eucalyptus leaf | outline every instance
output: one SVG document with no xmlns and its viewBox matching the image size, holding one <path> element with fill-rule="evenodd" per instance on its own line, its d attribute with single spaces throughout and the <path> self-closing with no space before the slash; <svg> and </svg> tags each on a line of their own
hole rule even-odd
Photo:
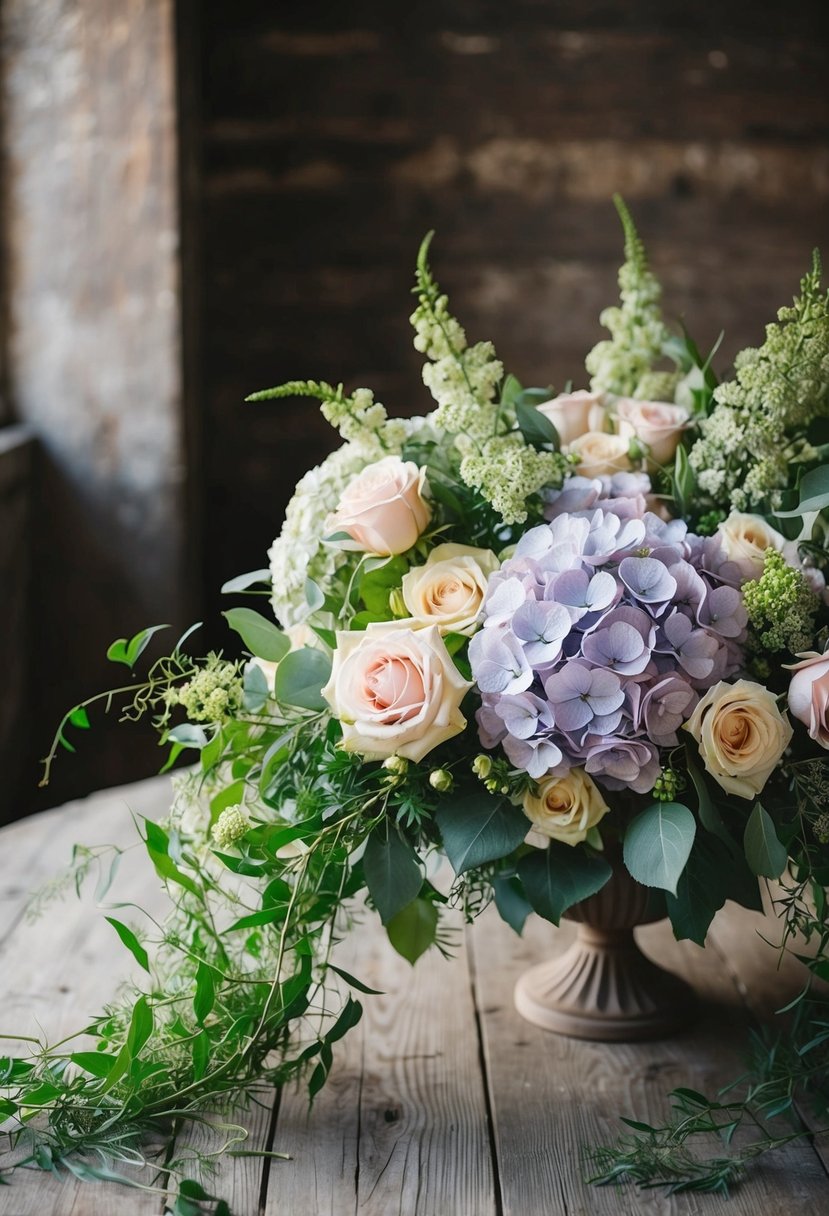
<svg viewBox="0 0 829 1216">
<path fill-rule="evenodd" d="M 516 876 L 508 877 L 497 874 L 493 880 L 493 889 L 495 905 L 502 919 L 520 936 L 523 930 L 527 917 L 533 911 L 532 906 L 524 896 L 520 882 Z"/>
<path fill-rule="evenodd" d="M 743 843 L 748 864 L 754 874 L 770 878 L 778 878 L 786 867 L 788 857 L 787 850 L 778 837 L 772 819 L 761 805 L 757 804 L 752 811 L 745 828 Z"/>
<path fill-rule="evenodd" d="M 455 796 L 447 795 L 435 814 L 442 835 L 444 848 L 456 874 L 460 875 L 470 868 L 505 857 L 521 844 L 528 831 L 528 820 L 522 811 L 503 798 L 475 792 Z"/>
<path fill-rule="evenodd" d="M 515 409 L 518 426 L 526 442 L 538 448 L 549 444 L 560 450 L 560 438 L 554 424 L 543 414 L 537 409 L 537 404 L 528 399 L 528 394 L 536 390 L 525 390 L 515 401 Z"/>
<path fill-rule="evenodd" d="M 534 850 L 521 858 L 517 866 L 517 872 L 529 901 L 536 913 L 557 925 L 564 912 L 576 903 L 598 892 L 611 877 L 612 868 L 604 857 L 586 850 L 580 846 L 571 846 L 552 841 L 548 849 Z"/>
<path fill-rule="evenodd" d="M 222 613 L 230 628 L 239 634 L 249 651 L 255 656 L 270 662 L 278 662 L 290 651 L 290 642 L 276 624 L 252 609 L 245 607 L 237 607 Z"/>
<path fill-rule="evenodd" d="M 320 691 L 328 681 L 331 671 L 331 659 L 318 649 L 304 648 L 287 654 L 277 668 L 275 687 L 276 698 L 281 703 L 310 710 L 322 710 L 326 708 L 327 704 Z"/>
<path fill-rule="evenodd" d="M 271 583 L 271 573 L 267 568 L 254 571 L 239 575 L 225 582 L 220 589 L 222 594 L 231 594 L 246 590 L 252 586 L 261 583 Z"/>
<path fill-rule="evenodd" d="M 822 510 L 829 505 L 829 464 L 824 464 L 806 473 L 799 484 L 799 501 L 797 506 L 790 510 L 780 510 L 775 513 L 777 518 L 785 518 L 793 516 L 801 516 L 807 512 L 818 511 Z"/>
<path fill-rule="evenodd" d="M 368 838 L 362 860 L 364 874 L 369 892 L 383 923 L 387 923 L 419 894 L 423 881 L 421 868 L 416 854 L 413 848 L 390 822 L 375 831 Z"/>
<path fill-rule="evenodd" d="M 687 862 L 696 834 L 696 821 L 688 808 L 676 803 L 655 803 L 636 816 L 626 831 L 624 845 L 624 861 L 631 875 L 645 886 L 656 887 L 676 895 L 678 881 Z"/>
</svg>

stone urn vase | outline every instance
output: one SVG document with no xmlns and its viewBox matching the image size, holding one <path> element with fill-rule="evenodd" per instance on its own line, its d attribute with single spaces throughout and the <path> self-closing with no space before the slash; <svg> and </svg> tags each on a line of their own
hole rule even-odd
<svg viewBox="0 0 829 1216">
<path fill-rule="evenodd" d="M 602 1041 L 628 1041 L 663 1037 L 676 1031 L 693 1019 L 696 1003 L 693 991 L 683 980 L 653 963 L 640 950 L 634 939 L 634 927 L 663 919 L 664 910 L 652 910 L 652 891 L 635 881 L 618 858 L 609 882 L 596 894 L 572 906 L 563 916 L 578 923 L 576 940 L 563 955 L 534 967 L 521 976 L 515 987 L 515 1006 L 525 1019 L 545 1029 L 568 1036 Z"/>
</svg>

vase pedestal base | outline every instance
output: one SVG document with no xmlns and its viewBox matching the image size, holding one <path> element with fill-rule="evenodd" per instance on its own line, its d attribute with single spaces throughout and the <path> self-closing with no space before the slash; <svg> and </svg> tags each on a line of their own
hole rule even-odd
<svg viewBox="0 0 829 1216">
<path fill-rule="evenodd" d="M 683 980 L 659 967 L 641 952 L 634 939 L 632 929 L 610 931 L 581 923 L 574 943 L 561 957 L 534 967 L 521 976 L 515 987 L 515 1007 L 526 1020 L 558 1034 L 599 1041 L 629 1041 L 658 1038 L 674 1033 L 691 1021 L 696 1011 L 695 993 Z"/>
</svg>

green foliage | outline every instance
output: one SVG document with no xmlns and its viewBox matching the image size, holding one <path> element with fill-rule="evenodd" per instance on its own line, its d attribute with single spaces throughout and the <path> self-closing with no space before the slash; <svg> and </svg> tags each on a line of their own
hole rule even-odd
<svg viewBox="0 0 829 1216">
<path fill-rule="evenodd" d="M 377 828 L 368 838 L 363 857 L 363 871 L 369 892 L 383 923 L 388 925 L 391 920 L 417 896 L 421 888 L 423 880 L 419 861 L 411 845 L 396 828 L 388 823 Z"/>
<path fill-rule="evenodd" d="M 331 671 L 331 660 L 319 650 L 304 648 L 289 653 L 280 663 L 277 669 L 275 688 L 276 699 L 282 704 L 308 710 L 320 711 L 326 708 L 326 702 L 320 691 L 328 681 Z"/>
<path fill-rule="evenodd" d="M 746 859 L 752 871 L 757 875 L 777 879 L 784 871 L 788 858 L 788 851 L 778 838 L 772 818 L 758 802 L 754 807 L 746 825 L 744 836 L 744 846 Z"/>
<path fill-rule="evenodd" d="M 436 814 L 436 819 L 442 835 L 443 846 L 456 874 L 461 874 L 470 868 L 507 856 L 522 842 L 528 831 L 527 819 L 522 811 L 503 798 L 474 791 L 465 794 L 449 795 L 443 799 Z"/>
<path fill-rule="evenodd" d="M 278 662 L 285 657 L 290 649 L 290 643 L 286 636 L 274 623 L 253 610 L 245 607 L 238 607 L 222 613 L 231 629 L 240 635 L 243 641 L 253 655 L 270 662 Z"/>
<path fill-rule="evenodd" d="M 518 876 L 531 906 L 541 916 L 557 925 L 565 911 L 576 903 L 598 892 L 610 879 L 612 872 L 611 866 L 601 854 L 552 841 L 547 849 L 534 851 L 521 858 L 517 866 Z"/>
<path fill-rule="evenodd" d="M 387 931 L 390 943 L 399 954 L 412 964 L 435 943 L 438 923 L 438 911 L 435 905 L 429 900 L 417 898 L 400 910 L 387 924 Z"/>
<path fill-rule="evenodd" d="M 695 818 L 688 808 L 676 803 L 657 803 L 647 808 L 635 817 L 626 831 L 624 843 L 624 861 L 631 875 L 645 886 L 661 888 L 676 896 L 678 882 L 691 852 L 696 832 Z"/>
</svg>

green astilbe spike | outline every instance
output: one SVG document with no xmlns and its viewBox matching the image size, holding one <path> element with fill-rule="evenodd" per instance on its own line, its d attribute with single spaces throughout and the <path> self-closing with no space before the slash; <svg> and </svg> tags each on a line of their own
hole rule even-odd
<svg viewBox="0 0 829 1216">
<path fill-rule="evenodd" d="M 606 309 L 601 313 L 600 322 L 611 332 L 611 338 L 599 342 L 586 357 L 585 366 L 591 377 L 591 388 L 596 392 L 603 392 L 618 396 L 643 397 L 654 367 L 663 357 L 670 335 L 663 322 L 659 302 L 662 288 L 649 267 L 645 248 L 624 200 L 617 193 L 613 200 L 621 221 L 624 235 L 624 261 L 619 271 L 620 305 Z"/>
</svg>

